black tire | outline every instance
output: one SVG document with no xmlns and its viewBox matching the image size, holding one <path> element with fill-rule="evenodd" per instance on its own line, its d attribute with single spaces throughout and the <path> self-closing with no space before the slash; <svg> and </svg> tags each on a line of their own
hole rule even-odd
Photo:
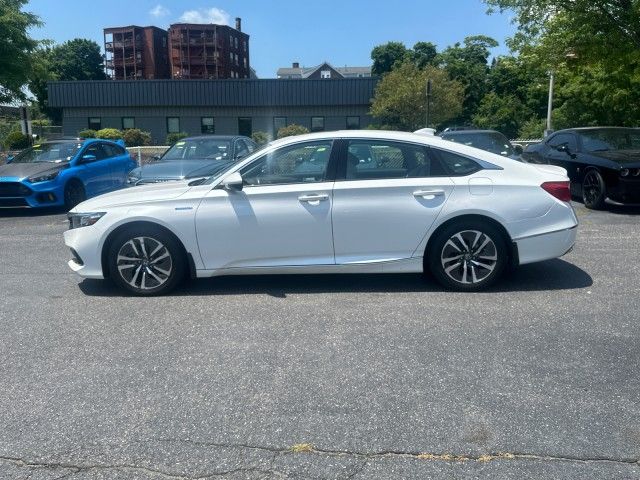
<svg viewBox="0 0 640 480">
<path fill-rule="evenodd" d="M 591 169 L 586 172 L 582 184 L 582 196 L 585 207 L 595 210 L 603 209 L 605 205 L 606 195 L 606 185 L 602 176 L 597 170 Z"/>
<path fill-rule="evenodd" d="M 464 220 L 447 226 L 439 232 L 429 244 L 425 265 L 440 284 L 446 288 L 453 290 L 469 292 L 482 290 L 496 282 L 502 275 L 508 263 L 508 254 L 507 245 L 502 232 L 491 224 L 480 220 Z"/>
<path fill-rule="evenodd" d="M 175 237 L 162 229 L 149 226 L 139 226 L 130 228 L 117 235 L 108 247 L 107 258 L 110 277 L 115 284 L 131 293 L 141 296 L 152 296 L 166 294 L 175 288 L 185 277 L 187 260 L 183 249 Z"/>
<path fill-rule="evenodd" d="M 70 210 L 80 203 L 86 199 L 86 193 L 84 187 L 81 182 L 76 180 L 72 180 L 65 186 L 64 193 L 64 197 L 65 209 Z"/>
</svg>

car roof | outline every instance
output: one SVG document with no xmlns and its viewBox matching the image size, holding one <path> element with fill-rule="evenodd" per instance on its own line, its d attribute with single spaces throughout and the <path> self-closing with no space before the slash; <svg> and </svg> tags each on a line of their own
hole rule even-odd
<svg viewBox="0 0 640 480">
<path fill-rule="evenodd" d="M 181 139 L 182 141 L 189 140 L 209 139 L 226 140 L 232 140 L 241 138 L 246 139 L 252 140 L 250 138 L 245 136 L 239 135 L 195 135 L 197 136 L 192 136 Z"/>
<path fill-rule="evenodd" d="M 484 129 L 472 129 L 468 130 L 458 130 L 442 132 L 440 136 L 448 135 L 447 136 L 475 134 L 481 134 L 498 133 L 502 135 L 502 133 L 496 130 Z"/>
<path fill-rule="evenodd" d="M 629 127 L 607 126 L 599 126 L 597 127 L 580 127 L 570 128 L 554 131 L 553 134 L 564 132 L 582 132 L 587 131 L 608 130 L 629 130 L 636 131 L 640 129 L 633 127 Z"/>
</svg>

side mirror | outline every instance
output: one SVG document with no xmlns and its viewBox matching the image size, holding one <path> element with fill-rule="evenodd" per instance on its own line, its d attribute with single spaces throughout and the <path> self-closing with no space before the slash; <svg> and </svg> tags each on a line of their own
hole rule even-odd
<svg viewBox="0 0 640 480">
<path fill-rule="evenodd" d="M 226 190 L 233 191 L 241 191 L 243 188 L 243 181 L 242 177 L 240 173 L 236 171 L 232 173 L 223 179 L 220 185 Z"/>
<path fill-rule="evenodd" d="M 14 159 L 15 157 L 12 155 L 8 155 L 5 160 L 6 165 L 7 164 L 11 163 Z"/>
<path fill-rule="evenodd" d="M 95 155 L 87 154 L 81 157 L 82 162 L 85 163 L 89 163 L 93 162 L 97 160 L 97 158 Z"/>
<path fill-rule="evenodd" d="M 568 145 L 566 144 L 562 144 L 555 148 L 558 150 L 556 151 L 563 152 L 568 155 L 572 158 L 575 158 L 575 154 L 572 153 Z"/>
<path fill-rule="evenodd" d="M 240 153 L 235 156 L 235 160 L 238 161 L 247 156 L 245 155 L 247 154 L 241 153 Z"/>
<path fill-rule="evenodd" d="M 517 144 L 514 146 L 514 150 L 516 154 L 521 155 L 524 151 L 524 147 L 523 149 L 522 145 Z"/>
<path fill-rule="evenodd" d="M 159 155 L 153 155 L 151 158 L 152 161 L 157 161 L 162 157 Z"/>
</svg>

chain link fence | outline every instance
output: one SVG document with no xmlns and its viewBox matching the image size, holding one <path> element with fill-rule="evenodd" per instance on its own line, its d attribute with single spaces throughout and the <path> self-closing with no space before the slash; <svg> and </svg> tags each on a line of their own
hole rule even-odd
<svg viewBox="0 0 640 480">
<path fill-rule="evenodd" d="M 148 163 L 152 161 L 157 157 L 159 157 L 165 153 L 170 147 L 168 146 L 142 146 L 138 147 L 128 147 L 127 149 L 128 151 L 140 166 Z"/>
</svg>

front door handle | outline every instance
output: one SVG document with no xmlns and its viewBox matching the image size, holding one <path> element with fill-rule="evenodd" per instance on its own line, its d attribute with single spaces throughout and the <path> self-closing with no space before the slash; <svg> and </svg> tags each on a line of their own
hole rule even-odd
<svg viewBox="0 0 640 480">
<path fill-rule="evenodd" d="M 445 192 L 442 190 L 418 190 L 413 192 L 414 197 L 429 197 L 444 196 Z"/>
<path fill-rule="evenodd" d="M 298 196 L 299 201 L 304 202 L 317 202 L 324 201 L 328 200 L 329 196 L 326 194 L 310 194 L 308 195 L 303 195 L 299 197 Z"/>
</svg>

